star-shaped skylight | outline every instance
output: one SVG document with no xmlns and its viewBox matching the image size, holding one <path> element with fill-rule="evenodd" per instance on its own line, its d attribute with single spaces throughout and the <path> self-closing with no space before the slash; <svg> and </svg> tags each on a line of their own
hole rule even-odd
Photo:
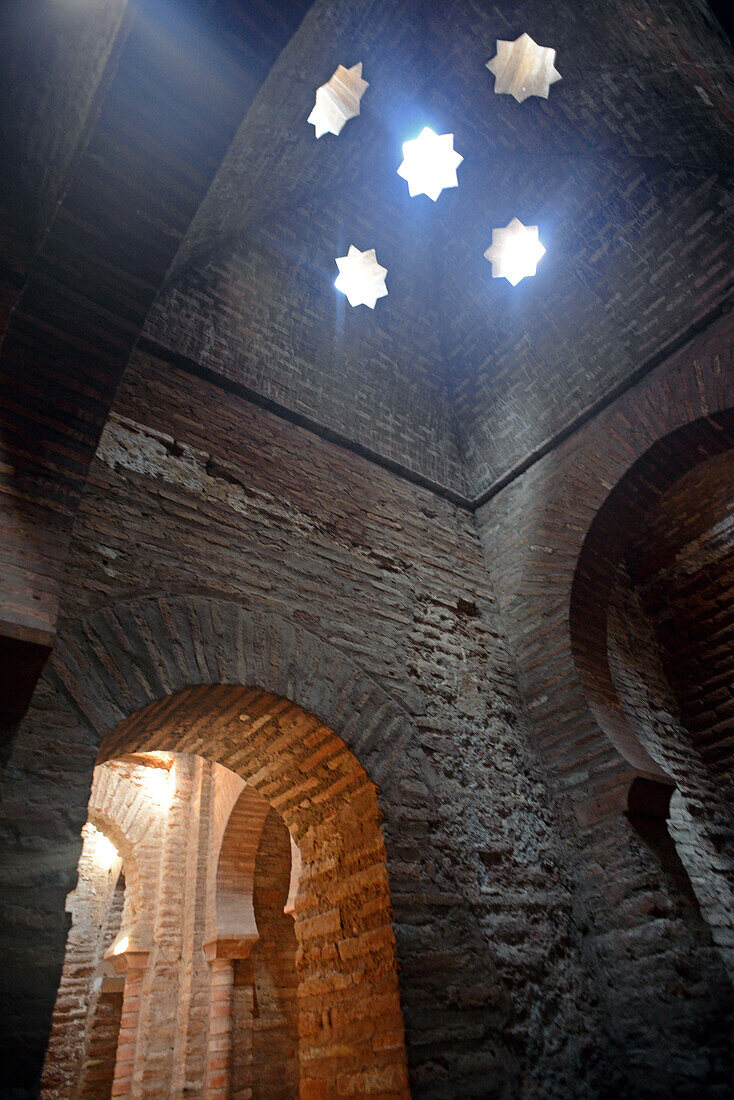
<svg viewBox="0 0 734 1100">
<path fill-rule="evenodd" d="M 453 134 L 437 135 L 427 126 L 417 138 L 403 143 L 403 153 L 404 159 L 397 171 L 399 175 L 407 181 L 411 197 L 420 194 L 425 194 L 435 201 L 444 188 L 456 187 L 458 183 L 456 170 L 464 158 L 453 149 Z"/>
<path fill-rule="evenodd" d="M 492 229 L 492 244 L 484 253 L 485 257 L 492 265 L 492 275 L 496 278 L 504 277 L 514 286 L 526 277 L 535 275 L 538 263 L 546 251 L 539 239 L 538 226 L 525 226 L 516 217 L 505 227 Z"/>
<path fill-rule="evenodd" d="M 347 121 L 360 113 L 360 99 L 370 84 L 362 79 L 362 62 L 348 69 L 340 65 L 327 83 L 317 88 L 315 105 L 307 121 L 314 126 L 316 139 L 326 133 L 339 134 Z"/>
<path fill-rule="evenodd" d="M 374 310 L 376 300 L 388 294 L 385 284 L 386 269 L 377 262 L 375 248 L 361 252 L 355 246 L 351 245 L 346 256 L 338 258 L 335 261 L 339 269 L 339 275 L 335 281 L 336 289 L 345 294 L 352 308 L 363 304 Z"/>
<path fill-rule="evenodd" d="M 519 103 L 532 95 L 548 99 L 550 85 L 562 79 L 554 64 L 556 51 L 552 48 L 539 46 L 526 32 L 514 41 L 497 40 L 497 53 L 485 66 L 495 75 L 495 92 L 499 94 L 511 94 Z"/>
</svg>

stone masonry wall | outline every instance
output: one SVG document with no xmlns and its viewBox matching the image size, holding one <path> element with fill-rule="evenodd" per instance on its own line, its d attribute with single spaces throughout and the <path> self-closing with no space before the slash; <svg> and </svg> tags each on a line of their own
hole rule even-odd
<svg viewBox="0 0 734 1100">
<path fill-rule="evenodd" d="M 406 712 L 417 731 L 416 755 L 399 754 L 390 765 L 391 815 L 386 833 L 412 1089 L 421 1096 L 512 1095 L 535 1080 L 560 1091 L 592 1072 L 580 1056 L 602 1027 L 585 1009 L 584 976 L 573 961 L 572 898 L 563 849 L 554 832 L 554 810 L 538 769 L 524 749 L 512 668 L 499 626 L 471 520 L 464 512 L 357 457 L 157 361 L 140 356 L 131 367 L 88 486 L 66 590 L 66 628 L 118 600 L 151 593 L 219 595 L 288 622 L 328 642 L 333 653 L 353 660 Z M 46 729 L 79 729 L 79 718 L 51 678 L 40 690 L 13 755 L 18 799 L 32 801 Z M 66 734 L 80 737 L 79 755 L 58 771 L 78 804 L 54 844 L 72 844 L 84 803 L 84 773 L 95 750 L 85 734 Z M 32 820 L 26 845 L 43 850 L 44 814 Z M 334 668 L 316 663 L 311 677 L 326 690 Z M 383 755 L 388 755 L 390 731 L 373 716 Z M 46 891 L 43 918 L 53 925 L 54 897 Z M 18 868 L 16 875 L 33 892 L 28 870 Z M 107 640 L 125 645 L 116 627 Z M 599 1038 L 598 1064 L 604 1064 L 604 1040 Z"/>
<path fill-rule="evenodd" d="M 610 649 L 615 646 L 615 681 L 631 720 L 646 732 L 679 789 L 671 825 L 713 937 L 732 974 L 734 941 L 731 910 L 734 893 L 734 867 L 732 845 L 732 659 L 730 642 L 732 627 L 732 479 L 734 451 L 728 450 L 693 467 L 658 500 L 630 546 L 616 586 L 614 624 L 610 621 Z"/>
<path fill-rule="evenodd" d="M 644 608 L 653 621 L 660 640 L 668 678 L 675 687 L 683 717 L 712 780 L 720 786 L 723 798 L 731 800 L 734 793 L 734 614 L 734 520 L 730 512 L 716 527 L 680 550 L 675 562 L 638 582 Z M 733 487 L 730 508 L 734 509 L 734 491 Z"/>
<path fill-rule="evenodd" d="M 552 835 L 550 801 L 516 731 L 517 708 L 512 667 L 504 647 L 469 515 L 245 404 L 142 357 L 132 368 L 100 453 L 77 567 L 70 575 L 70 599 L 78 608 L 99 605 L 98 590 L 118 596 L 136 591 L 197 589 L 228 594 L 296 621 L 351 654 L 416 717 L 424 752 L 441 787 L 436 809 L 428 810 L 425 780 L 407 775 L 400 792 L 407 812 L 436 849 L 431 875 L 442 880 L 446 923 L 457 946 L 447 951 L 447 929 L 411 914 L 411 903 L 401 905 L 397 929 L 403 984 L 426 983 L 429 1004 L 448 1000 L 455 1017 L 454 1031 L 430 1027 L 430 1016 L 408 1015 L 409 1058 L 411 1023 L 425 1034 L 413 1051 L 414 1088 L 439 1096 L 463 1085 L 481 1092 L 487 1079 L 520 1080 L 525 1073 L 575 1073 L 577 1029 L 559 1026 L 552 1053 L 545 1051 L 547 998 L 575 1015 L 567 984 L 576 980 L 565 961 L 571 901 L 560 852 Z M 392 838 L 402 863 L 418 859 L 420 839 Z M 478 969 L 475 985 L 454 984 L 457 967 L 465 972 L 469 958 Z M 121 526 L 137 531 L 134 544 L 116 537 Z M 428 884 L 418 879 L 414 888 L 419 899 Z M 511 1035 L 498 1021 L 513 1017 Z M 534 1068 L 522 1066 L 532 1050 Z M 522 930 L 535 930 L 529 943 Z"/>
<path fill-rule="evenodd" d="M 731 979 L 734 975 L 734 955 L 731 948 L 733 885 L 732 881 L 730 843 L 732 814 L 731 805 L 711 781 L 691 734 L 684 723 L 672 686 L 664 671 L 661 649 L 652 622 L 645 614 L 638 597 L 630 586 L 626 570 L 620 569 L 609 617 L 609 651 L 615 686 L 628 720 L 676 785 L 670 803 L 667 840 L 675 843 L 674 862 L 682 861 L 689 879 L 688 892 L 694 894 L 707 926 L 707 930 Z M 726 1001 L 732 1002 L 731 990 L 728 997 L 721 995 L 722 1013 Z"/>
<path fill-rule="evenodd" d="M 662 1065 L 667 980 L 660 944 L 682 926 L 659 921 L 637 902 L 640 887 L 665 882 L 656 856 L 635 854 L 639 878 L 625 871 L 639 847 L 627 825 L 583 839 L 562 824 L 538 763 L 528 747 L 512 662 L 470 514 L 363 459 L 142 353 L 132 363 L 97 455 L 75 534 L 59 653 L 100 662 L 114 696 L 128 695 L 120 664 L 158 660 L 168 644 L 213 667 L 225 657 L 206 651 L 212 621 L 205 610 L 137 632 L 128 656 L 125 602 L 140 597 L 224 599 L 280 622 L 302 638 L 313 698 L 327 697 L 340 659 L 353 661 L 405 714 L 416 734 L 411 752 L 391 753 L 390 730 L 363 704 L 343 721 L 371 723 L 365 751 L 391 762 L 380 782 L 387 792 L 385 832 L 412 1089 L 415 1096 L 597 1095 L 613 1071 L 618 1096 L 633 1095 Z M 53 851 L 72 845 L 93 747 L 66 692 L 78 690 L 51 669 L 18 739 L 12 765 L 19 799 L 32 805 L 48 730 L 68 729 L 58 748 L 77 736 L 80 755 L 62 760 L 59 776 L 74 795 L 65 830 L 56 827 Z M 643 984 L 648 996 L 647 1028 L 613 1028 L 604 986 L 617 974 L 633 1003 Z M 606 890 L 616 871 L 594 878 L 610 852 L 619 854 L 620 904 L 611 930 Z M 47 806 L 32 816 L 24 845 L 42 852 L 47 845 Z M 628 966 L 629 937 L 646 938 L 656 932 L 641 971 Z M 711 998 L 700 988 L 687 1020 L 711 1019 Z M 106 623 L 94 643 L 85 640 L 85 621 L 100 614 Z M 54 933 L 53 896 L 46 890 L 42 909 L 49 939 Z M 14 871 L 31 898 L 39 887 L 24 867 Z M 691 1029 L 682 1028 L 680 1063 L 691 1055 Z M 687 965 L 697 965 L 695 935 L 682 950 Z M 267 655 L 270 638 L 256 635 L 250 644 Z M 575 858 L 597 884 L 573 875 Z M 329 647 L 326 662 L 315 642 Z"/>
<path fill-rule="evenodd" d="M 691 1074 L 699 1074 L 700 1089 L 709 1070 L 699 1057 L 697 1033 L 707 1031 L 721 1075 L 731 1001 L 721 963 L 712 952 L 710 930 L 701 921 L 680 868 L 633 818 L 623 813 L 630 779 L 641 770 L 630 765 L 603 732 L 575 660 L 572 627 L 584 642 L 603 625 L 598 656 L 607 662 L 606 615 L 614 568 L 607 583 L 608 560 L 635 535 L 642 522 L 634 507 L 655 496 L 655 481 L 676 470 L 674 453 L 662 454 L 641 490 L 621 495 L 621 519 L 612 520 L 588 570 L 589 589 L 573 623 L 570 614 L 579 564 L 590 528 L 615 487 L 657 441 L 700 418 L 702 438 L 729 438 L 713 414 L 731 405 L 732 325 L 727 318 L 675 356 L 516 479 L 477 512 L 477 521 L 489 571 L 517 662 L 519 684 L 531 723 L 531 734 L 564 797 L 577 875 L 576 901 L 584 948 L 597 981 L 594 995 L 607 1018 L 614 1021 L 621 1052 L 636 1032 L 635 1055 L 624 1065 L 627 1083 L 614 1086 L 624 1094 L 633 1078 L 643 1095 L 652 1074 L 673 1090 Z M 699 984 L 684 1005 L 671 975 L 709 971 L 710 985 Z M 676 1032 L 676 1062 L 667 1059 L 668 1043 L 657 1050 L 656 1026 Z M 680 462 L 700 460 L 702 451 L 692 436 Z M 629 1025 L 640 999 L 648 1006 L 635 1025 Z M 632 942 L 637 965 L 628 964 Z"/>
</svg>

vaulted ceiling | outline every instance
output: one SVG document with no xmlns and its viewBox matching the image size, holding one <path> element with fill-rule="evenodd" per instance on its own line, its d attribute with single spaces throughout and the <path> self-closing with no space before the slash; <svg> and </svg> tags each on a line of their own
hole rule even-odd
<svg viewBox="0 0 734 1100">
<path fill-rule="evenodd" d="M 395 457 L 403 468 L 469 500 L 480 498 L 676 344 L 732 297 L 734 260 L 734 52 L 709 6 L 693 0 L 539 4 L 533 0 L 498 6 L 454 0 L 398 6 L 365 1 L 347 6 L 316 2 L 274 68 L 242 126 L 180 250 L 149 328 L 155 339 L 378 454 Z M 548 101 L 497 96 L 484 65 L 498 38 L 514 38 L 526 29 L 556 50 L 563 81 L 553 87 Z M 426 124 L 453 135 L 463 157 L 457 190 L 444 192 L 436 204 L 424 197 L 411 199 L 396 171 L 403 142 Z M 338 64 L 358 61 L 370 82 L 359 119 L 316 143 L 305 121 L 317 87 Z M 539 226 L 547 251 L 536 276 L 514 287 L 492 277 L 483 255 L 493 228 L 515 217 Z M 389 296 L 374 311 L 345 309 L 333 291 L 334 261 L 351 244 L 375 250 L 388 271 Z M 201 316 L 199 333 L 183 332 L 173 315 L 181 311 Z"/>
<path fill-rule="evenodd" d="M 65 550 L 86 472 L 122 371 L 142 331 L 146 341 L 468 503 L 478 500 L 729 303 L 734 279 L 734 52 L 705 0 L 521 0 L 496 6 L 474 0 L 247 3 L 234 0 L 11 0 L 3 14 L 4 68 L 13 78 L 2 138 L 10 170 L 0 215 L 2 301 L 7 321 L 0 372 L 4 497 L 0 634 L 43 651 L 52 641 Z M 547 101 L 496 96 L 485 65 L 498 38 L 513 39 L 524 31 L 556 50 L 561 79 Z M 402 143 L 426 124 L 453 134 L 463 162 L 457 190 L 411 200 L 397 172 Z M 316 88 L 341 64 L 359 62 L 370 85 L 359 116 L 338 136 L 316 140 L 306 121 Z M 514 287 L 492 277 L 483 255 L 493 228 L 515 217 L 538 226 L 547 251 L 536 276 Z M 333 290 L 334 259 L 353 244 L 375 250 L 388 271 L 389 298 L 351 311 Z"/>
</svg>

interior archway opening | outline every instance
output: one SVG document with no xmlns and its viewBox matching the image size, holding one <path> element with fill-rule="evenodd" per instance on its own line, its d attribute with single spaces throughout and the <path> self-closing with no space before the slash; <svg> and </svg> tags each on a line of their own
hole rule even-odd
<svg viewBox="0 0 734 1100">
<path fill-rule="evenodd" d="M 88 831 L 100 823 L 129 866 L 128 885 L 115 934 L 108 936 L 97 967 L 121 1000 L 115 1048 L 107 1051 L 106 1077 L 95 1096 L 183 1096 L 193 1089 L 206 1098 L 334 1096 L 357 1092 L 388 1097 L 409 1095 L 385 850 L 381 834 L 376 788 L 342 740 L 320 721 L 289 702 L 255 689 L 219 686 L 190 689 L 146 708 L 121 724 L 103 743 L 90 797 Z M 47 1060 L 44 1097 L 80 1097 L 84 1094 L 83 1052 L 93 1044 L 90 1019 L 61 1043 L 65 1006 L 60 988 Z M 70 966 L 73 937 L 84 938 L 78 920 L 66 948 Z M 77 975 L 91 988 L 98 974 Z M 62 1082 L 58 1067 L 65 1057 L 67 1068 Z"/>
<path fill-rule="evenodd" d="M 590 527 L 575 575 L 570 624 L 577 670 L 596 719 L 635 768 L 638 775 L 627 792 L 627 810 L 633 821 L 640 818 L 640 832 L 650 833 L 649 818 L 668 818 L 667 843 L 676 845 L 668 855 L 683 868 L 729 974 L 734 974 L 730 914 L 734 885 L 731 844 L 734 749 L 734 670 L 731 641 L 734 633 L 734 411 L 729 410 L 694 421 L 658 441 L 614 487 Z"/>
</svg>

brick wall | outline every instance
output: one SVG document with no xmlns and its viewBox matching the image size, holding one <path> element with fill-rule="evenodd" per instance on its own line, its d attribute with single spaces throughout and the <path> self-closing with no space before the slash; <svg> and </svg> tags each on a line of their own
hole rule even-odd
<svg viewBox="0 0 734 1100">
<path fill-rule="evenodd" d="M 362 176 L 359 189 L 348 187 L 325 203 L 322 195 L 258 221 L 245 238 L 200 268 L 188 271 L 164 290 L 146 322 L 145 335 L 159 347 L 184 356 L 201 368 L 222 376 L 230 383 L 258 395 L 383 458 L 460 495 L 464 489 L 464 477 L 435 318 L 435 250 L 427 237 L 419 236 L 394 197 L 387 202 L 380 189 L 368 186 L 374 173 L 393 174 L 393 166 L 385 164 L 386 149 Z M 334 257 L 345 255 L 351 243 L 363 250 L 375 246 L 379 262 L 387 268 L 388 297 L 378 301 L 374 312 L 364 307 L 353 309 L 332 285 L 338 272 Z"/>
<path fill-rule="evenodd" d="M 258 849 L 265 819 L 269 811 L 269 803 L 251 787 L 245 787 L 241 777 L 237 776 L 240 784 L 237 790 L 237 796 L 225 821 L 226 828 L 218 846 L 210 845 L 211 856 L 216 862 L 216 872 L 210 876 L 214 889 L 208 904 L 213 908 L 208 920 L 206 942 L 227 941 L 246 947 L 250 939 L 258 933 L 252 898 L 252 886 Z M 230 775 L 234 774 L 216 764 L 215 769 Z"/>
<path fill-rule="evenodd" d="M 74 517 L 90 462 L 119 379 L 167 269 L 243 115 L 273 61 L 305 11 L 305 0 L 277 4 L 277 14 L 251 11 L 244 19 L 240 3 L 220 3 L 214 19 L 209 3 L 190 0 L 178 4 L 175 20 L 155 1 L 93 0 L 87 4 L 12 4 L 3 6 L 3 131 L 7 173 L 0 213 L 0 272 L 3 326 L 0 416 L 3 437 L 2 490 L 4 506 L 0 524 L 0 740 L 10 739 L 54 640 L 63 574 Z M 196 64 L 181 66 L 180 56 L 196 57 Z"/>
<path fill-rule="evenodd" d="M 592 15 L 577 3 L 518 0 L 511 9 L 447 0 L 440 7 L 412 4 L 407 18 L 399 6 L 367 2 L 346 7 L 319 0 L 274 68 L 254 110 L 245 118 L 176 258 L 149 333 L 195 351 L 193 356 L 393 459 L 437 478 L 438 470 L 474 498 L 547 446 L 732 295 L 732 215 L 727 175 L 732 168 L 732 69 L 729 43 L 705 7 L 680 0 L 608 0 Z M 483 67 L 498 38 L 513 39 L 529 27 L 537 42 L 552 44 L 563 76 L 546 101 L 495 96 L 493 80 Z M 453 135 L 462 156 L 458 186 L 437 201 L 409 197 L 396 172 L 402 143 L 428 123 Z M 307 122 L 314 91 L 349 56 L 362 61 L 369 86 L 359 115 L 338 137 L 315 140 Z M 355 233 L 387 265 L 390 295 L 374 311 L 340 309 L 333 288 L 334 260 Z M 538 226 L 547 251 L 536 276 L 514 287 L 493 277 L 483 254 L 494 228 L 515 217 Z"/>
<path fill-rule="evenodd" d="M 235 752 L 238 767 L 284 812 L 302 844 L 301 874 L 291 890 L 291 840 L 283 820 L 256 789 L 224 781 L 224 768 L 190 754 L 168 756 L 169 772 L 159 752 L 98 766 L 88 812 L 118 838 L 136 882 L 123 904 L 113 905 L 110 892 L 101 897 L 90 854 L 80 863 L 81 892 L 67 949 L 47 1059 L 45 1095 L 50 1100 L 109 1085 L 115 1096 L 179 1097 L 194 1088 L 212 1097 L 253 1090 L 256 1096 L 294 1096 L 298 1091 L 314 1097 L 358 1093 L 405 1096 L 405 1059 L 384 848 L 379 831 L 375 789 L 334 733 L 290 704 L 256 692 L 221 688 L 213 693 L 186 692 L 176 709 L 170 701 L 146 711 L 115 736 L 118 750 L 177 746 L 182 730 L 197 727 L 209 757 Z M 125 976 L 122 999 L 96 980 L 110 969 Z M 102 955 L 113 942 L 123 948 L 103 964 Z M 239 739 L 227 725 L 234 710 Z M 291 891 L 296 902 L 288 914 L 284 912 Z M 211 898 L 217 913 L 205 914 Z"/>
<path fill-rule="evenodd" d="M 703 464 L 681 485 L 676 486 L 674 502 L 660 501 L 650 523 L 655 526 L 666 523 L 666 539 L 655 555 L 654 531 L 641 533 L 628 556 L 628 563 L 647 614 L 652 618 L 662 649 L 665 669 L 679 701 L 682 717 L 711 779 L 720 786 L 723 798 L 731 798 L 734 779 L 734 552 L 734 503 L 731 498 L 734 452 L 727 452 L 719 459 Z M 697 516 L 699 528 L 719 513 L 718 522 L 708 529 L 689 532 L 671 517 L 672 510 L 675 515 Z"/>
<path fill-rule="evenodd" d="M 49 1100 L 100 1094 L 112 1087 L 122 1008 L 122 994 L 104 952 L 124 936 L 131 950 L 151 949 L 158 892 L 164 817 L 151 801 L 146 779 L 147 768 L 136 763 L 120 762 L 96 769 L 88 809 L 89 821 L 84 830 L 88 837 L 78 868 L 79 882 L 67 905 L 73 917 L 64 957 L 64 967 L 57 997 L 44 1073 L 43 1096 Z M 100 835 L 110 839 L 119 853 L 110 869 L 98 862 L 96 840 Z M 102 887 L 118 879 L 115 891 Z M 127 875 L 119 874 L 122 857 Z"/>
<path fill-rule="evenodd" d="M 619 1003 L 633 1005 L 644 987 L 650 1019 L 669 1020 L 680 1036 L 678 1070 L 662 1065 L 653 1031 L 639 1022 L 636 1055 L 625 1070 L 643 1089 L 645 1072 L 689 1074 L 696 1063 L 696 1020 L 725 1029 L 710 1040 L 719 1051 L 712 1061 L 719 1065 L 731 1002 L 722 961 L 712 950 L 711 929 L 702 922 L 678 862 L 647 834 L 641 844 L 640 821 L 619 812 L 631 810 L 631 781 L 651 772 L 665 780 L 665 760 L 651 739 L 640 738 L 625 717 L 610 674 L 607 641 L 609 602 L 617 567 L 660 493 L 718 447 L 730 446 L 725 410 L 731 403 L 731 324 L 726 320 L 670 360 L 510 484 L 477 512 L 478 528 L 518 667 L 519 684 L 530 716 L 532 736 L 566 798 L 566 811 L 581 825 L 574 841 L 577 888 L 575 894 L 584 931 L 583 949 L 597 959 L 592 968 L 599 982 L 595 996 L 620 1026 L 616 1034 L 622 1047 L 631 1040 Z M 670 977 L 683 961 L 710 974 L 709 987 L 698 985 L 683 1011 Z M 639 943 L 638 967 L 624 962 L 629 939 Z M 700 494 L 690 502 L 689 513 L 700 515 Z M 659 906 L 650 901 L 650 890 L 667 900 Z M 636 651 L 643 656 L 650 647 L 638 640 Z M 678 814 L 677 834 L 685 831 Z"/>
<path fill-rule="evenodd" d="M 643 741 L 662 763 L 677 788 L 670 797 L 667 831 L 661 834 L 668 844 L 674 843 L 668 861 L 686 872 L 678 876 L 706 921 L 706 938 L 712 940 L 731 979 L 734 969 L 731 948 L 732 876 L 728 837 L 731 827 L 731 805 L 711 781 L 684 721 L 672 687 L 663 667 L 662 653 L 653 625 L 629 583 L 627 572 L 621 569 L 610 608 L 609 627 L 609 652 L 615 686 L 627 719 Z M 721 997 L 722 1012 L 727 998 Z"/>
<path fill-rule="evenodd" d="M 104 601 L 103 593 L 186 589 L 196 576 L 207 576 L 206 591 L 224 592 L 331 640 L 337 651 L 353 657 L 416 718 L 421 756 L 392 777 L 402 811 L 400 826 L 389 825 L 399 867 L 406 870 L 404 918 L 397 923 L 408 953 L 403 968 L 409 1026 L 427 1037 L 414 1044 L 416 1087 L 440 1089 L 447 1076 L 477 1082 L 494 1073 L 523 1073 L 497 1021 L 516 1011 L 518 1043 L 544 1045 L 543 1030 L 531 1004 L 545 997 L 544 978 L 527 985 L 527 957 L 515 942 L 521 909 L 543 932 L 531 948 L 533 963 L 553 987 L 570 979 L 545 948 L 546 931 L 554 940 L 569 919 L 570 903 L 560 850 L 549 828 L 553 812 L 539 772 L 525 755 L 514 729 L 517 711 L 512 665 L 502 640 L 470 517 L 451 505 L 250 406 L 147 358 L 140 358 L 109 430 L 87 499 L 89 531 L 79 538 L 80 560 L 69 579 L 69 603 L 92 611 Z M 426 895 L 410 866 L 420 857 L 426 878 L 442 885 Z M 390 767 L 387 730 L 374 744 L 385 741 L 380 770 Z M 468 896 L 482 919 L 460 912 L 463 898 Z M 474 1051 L 477 1032 L 492 1035 L 481 1054 Z M 554 869 L 549 878 L 533 865 L 540 855 Z M 120 538 L 121 526 L 137 532 L 135 546 Z M 571 1066 L 575 1036 L 562 1043 Z M 427 766 L 441 778 L 427 780 L 419 773 Z M 538 889 L 543 899 L 542 918 L 535 914 Z M 146 545 L 145 571 L 136 546 Z M 415 915 L 425 903 L 432 919 Z M 432 1017 L 447 1017 L 442 1033 Z M 429 792 L 434 788 L 442 792 L 434 805 Z M 114 520 L 108 509 L 112 495 L 116 500 Z M 214 446 L 213 425 L 222 442 Z"/>
<path fill-rule="evenodd" d="M 114 989 L 108 990 L 103 987 L 98 996 L 94 1016 L 90 1026 L 88 1051 L 82 1071 L 79 1093 L 79 1100 L 107 1100 L 111 1097 L 114 1079 L 115 1059 L 120 1029 L 123 1005 L 123 991 Z M 115 979 L 107 979 L 110 983 Z"/>
<path fill-rule="evenodd" d="M 686 1095 L 686 1091 L 703 1096 L 729 1095 L 732 1077 L 731 1025 L 734 1003 L 731 983 L 670 838 L 664 820 L 633 814 L 617 817 L 586 830 L 579 849 L 579 898 L 589 924 L 585 939 L 586 961 L 595 974 L 594 996 L 603 1005 L 609 1021 L 608 1042 L 618 1057 L 611 1059 L 602 1095 Z"/>
<path fill-rule="evenodd" d="M 405 1095 L 405 1059 L 384 844 L 380 835 L 375 789 L 354 757 L 332 731 L 290 703 L 255 690 L 220 688 L 183 691 L 181 697 L 151 705 L 123 724 L 102 744 L 105 755 L 141 747 L 203 753 L 238 771 L 250 784 L 235 805 L 224 837 L 218 871 L 217 958 L 233 958 L 234 1016 L 230 1073 L 236 1091 L 264 1076 L 275 1093 L 289 1087 L 276 1068 L 267 1069 L 269 1034 L 279 1050 L 293 1031 L 295 954 L 298 942 L 298 1024 L 301 1091 L 312 1097 L 338 1095 L 344 1089 L 394 1097 Z M 267 836 L 261 815 L 251 811 L 266 800 L 283 818 L 299 846 L 302 863 L 293 916 L 283 914 L 290 887 L 291 850 L 284 824 L 270 814 Z M 240 911 L 260 873 L 262 893 L 255 889 L 251 903 L 260 937 L 249 959 L 253 925 L 245 911 L 245 925 L 233 926 L 233 888 Z M 254 981 L 253 1001 L 242 991 L 248 980 Z"/>
<path fill-rule="evenodd" d="M 99 985 L 93 1013 L 87 1024 L 87 1038 L 85 1055 L 79 1076 L 78 1093 L 79 1100 L 107 1100 L 112 1094 L 116 1056 L 123 1005 L 122 979 L 110 976 L 103 976 L 94 983 Z M 114 943 L 120 932 L 125 890 L 124 873 L 121 873 L 108 914 L 103 945 L 103 954 Z"/>
<path fill-rule="evenodd" d="M 150 769 L 133 762 L 118 762 L 113 766 L 96 768 L 88 809 L 88 822 L 84 828 L 85 842 L 78 869 L 78 885 L 66 903 L 72 919 L 64 957 L 64 966 L 57 996 L 44 1072 L 43 1095 L 48 1100 L 64 1098 L 111 1085 L 122 1009 L 117 988 L 107 989 L 112 971 L 103 956 L 112 943 L 125 937 L 131 950 L 152 949 L 165 821 L 161 808 L 151 801 L 147 778 Z M 109 839 L 119 853 L 109 868 L 97 858 L 99 836 Z M 126 875 L 119 874 L 122 861 Z M 156 774 L 168 774 L 155 767 Z"/>
<path fill-rule="evenodd" d="M 532 709 L 534 727 L 545 757 L 582 816 L 602 812 L 616 784 L 628 784 L 632 761 L 633 774 L 658 767 L 619 719 L 606 655 L 606 612 L 617 568 L 633 535 L 660 494 L 700 460 L 730 446 L 731 418 L 725 411 L 732 405 L 732 323 L 727 317 L 673 357 L 487 503 L 477 513 L 478 529 L 516 656 L 521 687 Z"/>
<path fill-rule="evenodd" d="M 452 12 L 450 36 L 454 63 L 447 62 L 435 105 L 465 156 L 456 203 L 441 211 L 444 247 L 439 321 L 452 388 L 470 495 L 479 495 L 554 443 L 575 423 L 646 367 L 662 349 L 732 294 L 732 211 L 727 176 L 732 164 L 732 49 L 704 6 L 679 0 L 610 1 L 592 11 L 576 2 L 544 4 L 523 0 L 506 9 L 498 5 L 458 4 Z M 497 96 L 481 71 L 496 39 L 514 39 L 524 31 L 554 49 L 562 80 L 551 88 L 547 102 L 534 97 L 519 105 L 508 95 Z M 493 227 L 506 225 L 514 217 L 538 228 L 546 251 L 535 276 L 514 286 L 492 277 L 484 255 Z M 446 42 L 443 8 L 434 13 L 434 31 Z"/>
<path fill-rule="evenodd" d="M 512 1092 L 551 1087 L 559 1093 L 601 1086 L 612 1064 L 623 1066 L 620 1087 L 632 1092 L 660 1067 L 667 998 L 662 944 L 686 924 L 666 923 L 634 909 L 635 884 L 622 871 L 638 842 L 625 821 L 613 835 L 620 854 L 626 927 L 651 938 L 644 968 L 651 1024 L 640 1037 L 629 1027 L 611 1036 L 607 1003 L 599 988 L 594 944 L 608 931 L 604 889 L 589 890 L 586 878 L 608 857 L 607 840 L 577 834 L 562 821 L 569 790 L 560 773 L 560 812 L 526 733 L 511 655 L 470 516 L 450 503 L 306 431 L 145 354 L 132 363 L 87 487 L 67 580 L 64 634 L 14 751 L 16 788 L 7 813 L 27 805 L 25 845 L 54 853 L 70 877 L 68 848 L 83 819 L 91 758 L 108 730 L 141 706 L 195 684 L 257 684 L 298 702 L 337 731 L 379 786 L 412 1089 L 419 1096 L 483 1094 L 489 1080 Z M 532 533 L 539 515 L 521 501 L 506 525 L 483 520 L 482 533 L 533 716 L 544 714 L 548 738 L 567 745 L 569 770 L 581 780 L 606 775 L 603 741 L 556 684 L 550 704 L 528 694 L 527 650 L 518 642 L 529 620 L 507 606 L 518 577 L 541 598 L 538 660 L 555 656 L 548 573 L 522 564 L 526 551 L 545 567 L 547 542 Z M 629 967 L 623 935 L 606 945 L 605 974 L 616 969 L 632 1003 L 639 993 L 641 973 Z M 14 865 L 14 880 L 39 902 L 49 942 L 55 936 L 54 896 L 34 878 L 34 870 Z M 657 855 L 642 848 L 642 877 L 664 882 Z M 698 987 L 689 1019 L 710 1019 L 711 995 Z M 681 955 L 695 967 L 701 944 L 695 929 L 687 933 Z M 64 731 L 50 749 L 59 773 L 47 782 L 48 729 Z M 41 993 L 32 1003 L 34 1018 L 42 1018 Z M 634 1064 L 620 1054 L 635 1042 Z M 43 774 L 43 801 L 35 795 Z M 57 826 L 63 800 L 65 827 Z M 22 940 L 25 917 L 15 925 Z"/>
<path fill-rule="evenodd" d="M 671 825 L 703 911 L 725 961 L 732 972 L 732 899 L 734 892 L 731 798 L 731 754 L 727 715 L 732 677 L 730 663 L 731 518 L 730 493 L 733 451 L 699 463 L 658 499 L 629 547 L 614 596 L 615 612 L 610 624 L 610 652 L 614 649 L 615 681 L 624 706 L 680 788 Z"/>
</svg>

